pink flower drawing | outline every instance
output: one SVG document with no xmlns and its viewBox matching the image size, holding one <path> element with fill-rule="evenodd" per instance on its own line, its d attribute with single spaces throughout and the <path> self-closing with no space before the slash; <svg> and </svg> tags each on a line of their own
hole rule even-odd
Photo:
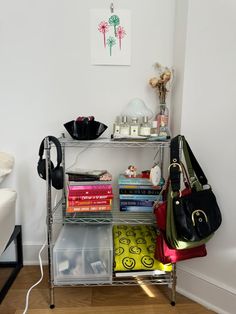
<svg viewBox="0 0 236 314">
<path fill-rule="evenodd" d="M 98 31 L 102 33 L 103 35 L 103 39 L 104 47 L 106 47 L 106 33 L 108 32 L 109 28 L 109 24 L 107 22 L 103 21 L 98 25 Z"/>
<path fill-rule="evenodd" d="M 126 33 L 123 27 L 121 26 L 120 25 L 117 29 L 117 36 L 119 40 L 119 45 L 121 51 L 121 41 L 124 37 L 126 34 Z"/>
</svg>

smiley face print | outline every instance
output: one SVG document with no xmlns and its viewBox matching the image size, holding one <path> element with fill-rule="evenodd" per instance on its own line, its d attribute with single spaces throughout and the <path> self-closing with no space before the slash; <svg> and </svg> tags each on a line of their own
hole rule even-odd
<svg viewBox="0 0 236 314">
<path fill-rule="evenodd" d="M 120 236 L 122 234 L 121 231 L 115 231 L 114 234 L 114 238 L 116 238 Z"/>
<path fill-rule="evenodd" d="M 119 256 L 123 254 L 124 252 L 124 248 L 123 247 L 119 247 L 115 249 L 115 255 Z"/>
<path fill-rule="evenodd" d="M 131 241 L 128 239 L 124 237 L 120 238 L 119 242 L 122 244 L 129 245 Z"/>
<path fill-rule="evenodd" d="M 140 237 L 141 238 L 137 238 L 136 241 L 137 244 L 146 244 L 146 240 L 145 239 Z"/>
<path fill-rule="evenodd" d="M 147 251 L 150 253 L 154 253 L 155 249 L 155 245 L 154 244 L 150 244 L 152 245 L 147 246 Z"/>
<path fill-rule="evenodd" d="M 132 229 L 135 230 L 141 230 L 142 229 L 141 226 L 132 226 Z"/>
<path fill-rule="evenodd" d="M 119 225 L 118 224 L 117 229 L 126 230 L 127 230 L 128 227 L 124 225 Z"/>
<path fill-rule="evenodd" d="M 122 261 L 123 266 L 127 269 L 130 270 L 134 268 L 136 263 L 134 259 L 133 258 L 125 257 Z"/>
<path fill-rule="evenodd" d="M 154 264 L 154 259 L 147 255 L 144 255 L 141 260 L 141 263 L 147 268 L 152 268 Z"/>
<path fill-rule="evenodd" d="M 153 234 L 149 231 L 145 231 L 145 232 L 141 234 L 145 237 L 151 237 L 152 235 Z"/>
<path fill-rule="evenodd" d="M 142 250 L 140 250 L 142 249 L 137 246 L 132 246 L 129 248 L 129 252 L 132 254 L 140 254 Z"/>
<path fill-rule="evenodd" d="M 134 231 L 130 230 L 126 232 L 126 236 L 131 236 L 135 237 L 135 235 L 136 235 Z"/>
</svg>

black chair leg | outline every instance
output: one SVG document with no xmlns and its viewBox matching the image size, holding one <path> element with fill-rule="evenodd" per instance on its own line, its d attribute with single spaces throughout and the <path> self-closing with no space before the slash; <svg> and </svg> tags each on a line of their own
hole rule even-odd
<svg viewBox="0 0 236 314">
<path fill-rule="evenodd" d="M 9 276 L 2 287 L 0 291 L 0 304 L 1 304 L 4 298 L 15 279 L 20 270 L 23 266 L 23 261 L 22 240 L 22 230 L 20 225 L 16 225 L 9 241 L 6 247 L 6 250 L 10 244 L 14 241 L 15 241 L 16 247 L 16 261 L 2 262 L 0 262 L 0 268 L 13 268 L 13 269 Z"/>
</svg>

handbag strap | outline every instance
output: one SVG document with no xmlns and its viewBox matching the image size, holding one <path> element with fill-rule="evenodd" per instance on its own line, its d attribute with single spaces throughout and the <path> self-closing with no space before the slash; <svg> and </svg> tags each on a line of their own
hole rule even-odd
<svg viewBox="0 0 236 314">
<path fill-rule="evenodd" d="M 171 185 L 171 187 L 174 192 L 180 190 L 180 178 L 181 174 L 180 159 L 180 135 L 178 135 L 171 140 L 170 147 L 170 159 L 169 174 Z"/>
<path fill-rule="evenodd" d="M 208 183 L 207 179 L 201 167 L 193 153 L 189 145 L 184 136 L 179 135 L 171 140 L 170 151 L 171 161 L 169 169 L 171 185 L 173 192 L 176 192 L 180 190 L 180 177 L 181 173 L 180 160 L 180 140 L 182 143 L 183 151 L 190 179 L 191 185 L 195 187 L 197 190 L 201 189 L 200 185 L 207 185 Z"/>
<path fill-rule="evenodd" d="M 208 181 L 201 167 L 191 149 L 187 141 L 184 136 L 182 136 L 184 153 L 186 159 L 189 159 L 192 166 L 193 167 L 189 166 L 188 171 L 189 171 L 190 179 L 191 181 L 192 174 L 194 177 L 194 171 L 201 185 L 207 185 L 208 183 Z M 186 164 L 188 164 L 187 161 L 188 160 L 186 160 Z"/>
</svg>

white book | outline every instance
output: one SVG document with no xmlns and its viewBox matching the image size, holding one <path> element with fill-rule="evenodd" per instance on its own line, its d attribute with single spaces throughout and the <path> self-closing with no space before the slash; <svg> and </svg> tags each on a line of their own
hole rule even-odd
<svg viewBox="0 0 236 314">
<path fill-rule="evenodd" d="M 129 277 L 146 276 L 155 276 L 167 273 L 165 271 L 157 270 L 147 271 L 149 270 L 145 270 L 143 271 L 133 271 L 127 272 L 129 271 L 117 272 L 115 273 L 115 277 Z"/>
</svg>

